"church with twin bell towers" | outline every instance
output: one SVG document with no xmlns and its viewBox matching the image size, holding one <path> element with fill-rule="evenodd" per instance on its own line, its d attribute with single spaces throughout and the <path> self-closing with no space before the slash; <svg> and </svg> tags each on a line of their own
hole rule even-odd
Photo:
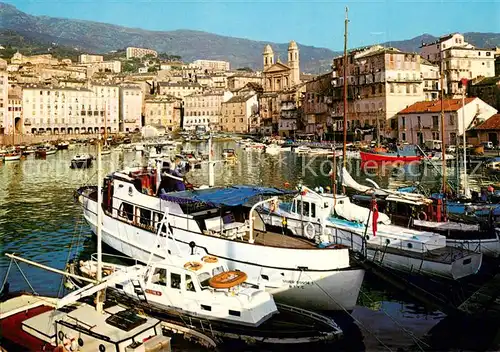
<svg viewBox="0 0 500 352">
<path fill-rule="evenodd" d="M 275 53 L 269 44 L 265 46 L 263 54 L 263 86 L 264 92 L 277 92 L 289 89 L 294 86 L 300 83 L 299 52 L 298 46 L 296 42 L 292 40 L 289 44 L 288 49 L 288 60 L 286 64 L 281 62 L 279 56 L 275 62 Z"/>
</svg>

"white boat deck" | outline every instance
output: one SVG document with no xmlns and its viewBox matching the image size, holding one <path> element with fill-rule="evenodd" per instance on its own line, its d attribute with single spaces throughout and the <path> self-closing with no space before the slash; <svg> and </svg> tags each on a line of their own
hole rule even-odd
<svg viewBox="0 0 500 352">
<path fill-rule="evenodd" d="M 26 294 L 8 300 L 0 303 L 0 320 L 23 311 L 44 305 L 55 307 L 57 303 L 58 299 L 49 297 L 35 296 Z"/>
</svg>

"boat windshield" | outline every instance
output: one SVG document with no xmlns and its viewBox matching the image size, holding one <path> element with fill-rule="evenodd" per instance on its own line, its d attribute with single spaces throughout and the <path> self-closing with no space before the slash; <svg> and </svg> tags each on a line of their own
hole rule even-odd
<svg viewBox="0 0 500 352">
<path fill-rule="evenodd" d="M 200 274 L 199 273 L 198 278 L 200 283 L 200 287 L 203 289 L 205 289 L 209 287 L 209 281 L 211 277 L 210 273 L 204 272 Z"/>
</svg>

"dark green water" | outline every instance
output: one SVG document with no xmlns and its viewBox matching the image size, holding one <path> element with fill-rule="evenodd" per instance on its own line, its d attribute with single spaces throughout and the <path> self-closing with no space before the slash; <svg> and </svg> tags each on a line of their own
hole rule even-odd
<svg viewBox="0 0 500 352">
<path fill-rule="evenodd" d="M 81 152 L 89 152 L 95 155 L 94 147 L 81 146 L 72 150 L 60 151 L 44 160 L 35 159 L 32 155 L 21 161 L 3 163 L 0 168 L 0 279 L 4 277 L 10 262 L 4 253 L 15 253 L 21 256 L 63 270 L 68 259 L 81 251 L 91 252 L 95 251 L 95 243 L 91 238 L 89 227 L 82 219 L 81 210 L 73 198 L 73 191 L 84 184 L 97 184 L 96 167 L 84 170 L 70 170 L 69 165 L 72 157 Z M 414 346 L 415 340 L 421 338 L 439 323 L 443 324 L 444 313 L 428 311 L 417 303 L 385 286 L 373 278 L 367 277 L 356 308 L 352 314 L 358 322 L 354 328 L 352 350 L 364 348 L 371 351 L 386 350 L 377 340 L 381 341 L 392 350 Z M 243 151 L 237 148 L 238 160 L 234 165 L 219 163 L 216 167 L 216 185 L 243 184 L 271 185 L 281 187 L 287 182 L 293 187 L 301 183 L 310 186 L 328 186 L 331 182 L 328 175 L 331 165 L 326 157 L 302 157 L 290 152 L 277 156 Z M 376 181 L 380 186 L 394 188 L 418 181 L 431 185 L 439 185 L 439 176 L 432 172 L 422 173 L 422 166 L 412 164 L 404 169 L 383 168 L 363 170 L 359 161 L 350 161 L 348 167 L 355 178 L 362 182 L 368 177 Z M 20 263 L 22 270 L 37 293 L 44 295 L 54 295 L 61 291 L 61 279 L 59 275 Z M 123 152 L 113 151 L 111 155 L 103 156 L 103 167 L 106 173 L 111 172 L 124 166 L 136 165 L 143 162 L 141 155 L 134 152 Z M 30 289 L 17 267 L 13 266 L 9 276 L 11 290 Z M 193 170 L 186 178 L 195 185 L 207 184 L 207 171 L 204 165 L 201 170 Z M 214 144 L 215 159 L 219 159 L 223 148 L 236 146 L 231 142 Z M 206 150 L 206 144 L 192 144 L 188 149 Z M 482 175 L 473 178 L 473 183 L 481 182 Z"/>
</svg>

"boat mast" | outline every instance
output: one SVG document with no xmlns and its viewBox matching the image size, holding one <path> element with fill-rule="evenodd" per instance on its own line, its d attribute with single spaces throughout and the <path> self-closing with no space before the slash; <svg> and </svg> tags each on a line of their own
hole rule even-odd
<svg viewBox="0 0 500 352">
<path fill-rule="evenodd" d="M 464 196 L 466 197 L 470 197 L 469 193 L 470 193 L 468 185 L 467 163 L 466 156 L 466 128 L 467 130 L 465 115 L 465 98 L 467 81 L 466 79 L 462 79 L 462 112 L 463 134 L 463 161 L 464 183 Z M 458 156 L 458 151 L 457 154 Z"/>
<path fill-rule="evenodd" d="M 212 158 L 212 134 L 213 133 L 209 132 L 208 147 L 208 153 L 209 153 L 208 158 L 208 162 L 209 182 L 209 187 L 213 187 L 215 182 L 214 181 L 214 166 Z"/>
<path fill-rule="evenodd" d="M 446 169 L 445 146 L 445 127 L 444 104 L 444 80 L 443 67 L 442 52 L 441 54 L 440 76 L 441 108 L 441 136 L 441 144 L 442 166 L 442 188 L 443 194 L 446 194 Z"/>
<path fill-rule="evenodd" d="M 97 208 L 97 226 L 96 230 L 97 242 L 97 267 L 96 280 L 100 283 L 102 280 L 102 222 L 103 218 L 102 213 L 102 168 L 101 145 L 101 134 L 99 134 L 97 142 Z M 97 291 L 96 302 L 96 309 L 99 313 L 103 313 L 104 295 L 104 290 Z"/>
<path fill-rule="evenodd" d="M 343 94 L 343 167 L 346 168 L 346 155 L 347 133 L 347 46 L 348 24 L 348 6 L 345 9 L 345 25 L 344 42 L 343 77 L 343 81 L 344 85 L 343 86 L 344 89 Z"/>
</svg>

